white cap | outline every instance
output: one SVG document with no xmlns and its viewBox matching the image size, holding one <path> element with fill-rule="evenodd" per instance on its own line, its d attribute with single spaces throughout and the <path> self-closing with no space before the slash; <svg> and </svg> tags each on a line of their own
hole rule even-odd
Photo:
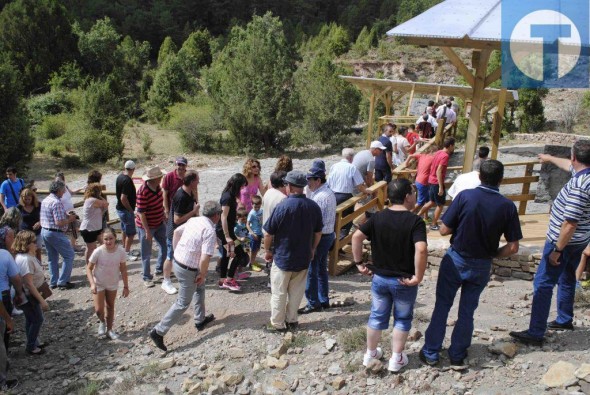
<svg viewBox="0 0 590 395">
<path fill-rule="evenodd" d="M 129 160 L 125 162 L 124 168 L 127 169 L 131 170 L 135 169 L 136 165 L 135 164 L 132 160 Z"/>
<path fill-rule="evenodd" d="M 376 141 L 371 142 L 370 147 L 371 149 L 376 148 L 383 150 L 386 150 L 386 148 L 380 141 L 376 140 Z"/>
</svg>

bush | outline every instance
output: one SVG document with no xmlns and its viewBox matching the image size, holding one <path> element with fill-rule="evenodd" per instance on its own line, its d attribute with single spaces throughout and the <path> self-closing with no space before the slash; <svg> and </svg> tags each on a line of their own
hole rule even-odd
<svg viewBox="0 0 590 395">
<path fill-rule="evenodd" d="M 211 104 L 206 104 L 198 106 L 183 103 L 177 104 L 170 108 L 170 121 L 167 123 L 170 128 L 179 132 L 180 139 L 185 148 L 191 151 L 209 152 L 213 151 L 215 144 L 214 133 L 219 128 L 213 116 L 213 109 Z"/>
<path fill-rule="evenodd" d="M 62 142 L 58 139 L 54 140 L 46 140 L 43 142 L 39 142 L 39 145 L 41 145 L 45 148 L 39 150 L 46 153 L 55 158 L 61 158 L 63 154 L 63 152 L 65 148 Z"/>
<path fill-rule="evenodd" d="M 27 107 L 30 114 L 30 118 L 33 125 L 38 125 L 42 123 L 44 118 L 49 115 L 54 115 L 72 111 L 73 107 L 73 104 L 68 94 L 63 91 L 52 91 L 47 93 L 31 97 L 27 103 Z"/>
<path fill-rule="evenodd" d="M 62 166 L 66 168 L 78 168 L 83 167 L 83 163 L 78 155 L 65 155 L 62 159 Z"/>
<path fill-rule="evenodd" d="M 68 129 L 68 115 L 62 114 L 45 117 L 42 123 L 38 126 L 37 131 L 37 136 L 46 139 L 55 139 L 65 135 Z"/>
<path fill-rule="evenodd" d="M 116 156 L 116 153 L 122 152 L 124 147 L 122 142 L 113 136 L 95 129 L 89 128 L 88 129 L 81 131 L 78 140 L 77 150 L 78 150 L 80 157 L 83 162 L 105 162 L 109 159 Z"/>
</svg>

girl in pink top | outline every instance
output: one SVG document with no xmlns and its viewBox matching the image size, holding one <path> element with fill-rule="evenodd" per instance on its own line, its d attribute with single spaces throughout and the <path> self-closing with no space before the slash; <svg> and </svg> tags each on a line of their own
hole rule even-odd
<svg viewBox="0 0 590 395">
<path fill-rule="evenodd" d="M 244 165 L 242 174 L 247 178 L 248 184 L 240 189 L 240 198 L 239 203 L 249 212 L 252 208 L 252 204 L 251 197 L 259 192 L 262 197 L 266 190 L 261 180 L 260 173 L 261 166 L 259 161 L 252 158 L 248 158 Z"/>
<path fill-rule="evenodd" d="M 103 245 L 95 249 L 90 258 L 87 266 L 86 271 L 94 301 L 94 305 L 96 313 L 100 321 L 98 332 L 99 336 L 107 335 L 110 339 L 115 340 L 119 337 L 117 333 L 113 331 L 113 324 L 115 312 L 114 309 L 118 286 L 120 277 L 123 279 L 124 286 L 122 296 L 126 298 L 129 294 L 127 269 L 126 264 L 126 254 L 123 248 L 116 243 L 116 234 L 112 228 L 106 228 L 102 234 Z M 105 312 L 105 303 L 106 305 L 106 315 Z"/>
</svg>

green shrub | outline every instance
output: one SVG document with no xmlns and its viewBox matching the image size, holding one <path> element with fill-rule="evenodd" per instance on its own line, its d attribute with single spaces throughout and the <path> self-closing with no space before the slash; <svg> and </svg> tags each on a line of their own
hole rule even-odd
<svg viewBox="0 0 590 395">
<path fill-rule="evenodd" d="M 78 168 L 83 167 L 83 163 L 78 155 L 64 155 L 62 159 L 62 163 L 63 167 L 68 168 Z"/>
<path fill-rule="evenodd" d="M 73 107 L 73 104 L 68 94 L 63 91 L 52 91 L 47 93 L 31 97 L 26 104 L 29 111 L 31 121 L 33 125 L 38 125 L 42 123 L 45 117 L 49 115 L 55 115 L 72 111 Z"/>
<path fill-rule="evenodd" d="M 42 123 L 38 126 L 37 131 L 37 136 L 46 139 L 55 139 L 65 135 L 68 129 L 68 116 L 64 114 L 46 116 Z"/>
<path fill-rule="evenodd" d="M 185 103 L 181 103 L 175 105 L 170 108 L 170 121 L 167 123 L 170 128 L 179 132 L 180 138 L 183 145 L 190 151 L 210 152 L 214 150 L 214 134 L 218 127 L 217 123 L 213 115 L 213 108 L 211 104 L 204 104 L 197 106 Z"/>
<path fill-rule="evenodd" d="M 83 162 L 105 162 L 109 159 L 119 155 L 119 152 L 122 152 L 124 147 L 122 141 L 113 136 L 95 129 L 89 128 L 86 130 L 80 131 L 80 136 L 78 139 L 77 150 Z"/>
<path fill-rule="evenodd" d="M 62 142 L 58 139 L 54 140 L 46 140 L 42 142 L 39 143 L 44 145 L 44 147 L 43 152 L 44 152 L 55 158 L 61 158 L 65 147 L 64 146 Z"/>
</svg>

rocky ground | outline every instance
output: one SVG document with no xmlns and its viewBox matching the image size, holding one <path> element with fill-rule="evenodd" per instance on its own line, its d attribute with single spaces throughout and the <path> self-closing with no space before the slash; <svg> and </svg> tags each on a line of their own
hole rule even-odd
<svg viewBox="0 0 590 395">
<path fill-rule="evenodd" d="M 503 393 L 539 393 L 550 388 L 550 393 L 590 392 L 589 356 L 590 297 L 584 292 L 579 292 L 574 332 L 549 334 L 547 343 L 543 348 L 520 346 L 511 342 L 507 331 L 526 328 L 530 313 L 532 284 L 526 281 L 493 279 L 483 294 L 475 319 L 475 330 L 466 370 L 451 370 L 445 352 L 441 368 L 423 367 L 417 353 L 423 343 L 422 334 L 427 328 L 435 297 L 435 279 L 428 276 L 420 287 L 411 336 L 407 349 L 411 363 L 400 374 L 390 374 L 379 365 L 366 370 L 361 364 L 364 347 L 364 330 L 370 307 L 370 279 L 354 272 L 331 279 L 332 301 L 354 300 L 354 305 L 301 316 L 299 330 L 285 335 L 267 333 L 261 328 L 268 322 L 270 291 L 266 288 L 267 276 L 257 273 L 244 283 L 243 293 L 230 293 L 215 287 L 216 272 L 210 270 L 207 285 L 207 310 L 217 317 L 204 331 L 196 332 L 189 310 L 178 326 L 174 327 L 164 339 L 170 350 L 165 355 L 152 345 L 147 333 L 175 300 L 158 287 L 147 289 L 142 286 L 139 262 L 129 263 L 131 295 L 126 299 L 117 299 L 115 327 L 122 336 L 117 342 L 99 338 L 89 290 L 86 284 L 81 256 L 77 256 L 73 279 L 81 285 L 75 290 L 54 292 L 42 331 L 42 340 L 50 343 L 44 356 L 32 357 L 24 353 L 23 316 L 17 316 L 9 357 L 11 362 L 10 374 L 22 381 L 15 393 L 26 394 L 98 393 L 111 394 L 136 393 L 280 394 L 292 392 L 301 394 L 422 393 L 490 394 Z M 447 342 L 458 314 L 455 307 L 449 316 Z M 389 330 L 380 343 L 390 357 Z"/>
</svg>

